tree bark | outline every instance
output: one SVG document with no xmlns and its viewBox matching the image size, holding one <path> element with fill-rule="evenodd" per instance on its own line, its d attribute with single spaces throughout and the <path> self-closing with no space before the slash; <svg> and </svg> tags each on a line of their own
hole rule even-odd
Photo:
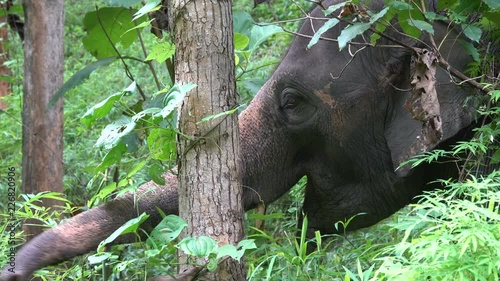
<svg viewBox="0 0 500 281">
<path fill-rule="evenodd" d="M 0 76 L 5 77 L 12 75 L 8 67 L 3 64 L 8 60 L 8 53 L 4 43 L 8 42 L 8 34 L 7 16 L 0 17 L 0 22 L 2 25 L 0 28 Z M 7 107 L 7 103 L 2 99 L 9 94 L 10 90 L 10 86 L 7 80 L 2 78 L 0 81 L 0 110 L 5 110 Z M 0 4 L 0 9 L 6 9 L 5 5 Z"/>
<path fill-rule="evenodd" d="M 219 246 L 227 244 L 235 244 L 240 241 L 243 235 L 243 216 L 241 178 L 239 169 L 240 157 L 237 114 L 225 115 L 207 122 L 200 122 L 202 118 L 233 109 L 238 105 L 238 98 L 235 89 L 234 66 L 234 51 L 231 0 L 201 0 L 193 1 L 185 0 L 173 0 L 174 38 L 176 45 L 175 78 L 183 84 L 191 82 L 197 85 L 195 89 L 187 93 L 180 109 L 179 130 L 183 133 L 178 136 L 179 202 L 179 215 L 188 221 L 189 227 L 182 235 L 193 237 L 207 235 L 218 241 Z M 229 258 L 222 261 L 216 271 L 195 280 L 245 280 L 244 264 Z M 197 260 L 179 253 L 179 263 L 194 262 L 205 265 L 206 260 Z M 180 272 L 190 269 L 188 265 L 180 265 Z"/>
<path fill-rule="evenodd" d="M 25 20 L 24 65 L 23 116 L 23 147 L 22 192 L 35 194 L 44 191 L 63 192 L 63 153 L 63 102 L 61 98 L 53 107 L 48 108 L 48 103 L 50 99 L 56 92 L 63 82 L 63 72 L 64 50 L 63 46 L 64 22 L 64 0 L 51 0 L 41 1 L 23 0 Z M 38 222 L 28 221 L 23 228 L 28 239 L 41 232 L 42 227 L 29 225 Z M 42 204 L 47 207 L 60 205 L 58 201 L 47 199 Z"/>
</svg>

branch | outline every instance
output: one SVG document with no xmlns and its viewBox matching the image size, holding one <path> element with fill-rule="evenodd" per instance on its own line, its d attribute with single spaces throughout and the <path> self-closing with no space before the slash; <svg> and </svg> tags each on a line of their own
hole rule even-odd
<svg viewBox="0 0 500 281">
<path fill-rule="evenodd" d="M 155 70 L 152 64 L 152 62 L 153 61 L 149 60 L 145 62 L 148 66 L 152 74 L 156 85 L 159 91 L 162 89 L 161 84 L 162 83 L 160 83 Z M 146 59 L 148 55 L 148 53 L 147 55 L 146 48 L 140 31 L 137 27 L 136 29 L 143 54 Z M 133 21 L 136 27 L 138 26 L 137 24 L 137 20 L 135 20 Z M 132 14 L 131 8 L 129 8 L 130 13 Z"/>
<path fill-rule="evenodd" d="M 117 54 L 120 60 L 124 66 L 127 77 L 136 83 L 137 88 L 143 100 L 146 100 L 146 97 L 140 86 L 136 81 L 129 69 L 127 65 L 119 51 L 113 43 L 103 24 L 100 16 L 99 13 L 98 7 L 96 5 L 96 15 L 100 25 L 103 31 L 112 47 Z"/>
</svg>

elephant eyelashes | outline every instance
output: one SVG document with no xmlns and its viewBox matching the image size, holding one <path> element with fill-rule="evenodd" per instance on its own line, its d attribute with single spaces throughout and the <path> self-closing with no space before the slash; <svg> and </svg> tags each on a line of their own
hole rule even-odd
<svg viewBox="0 0 500 281">
<path fill-rule="evenodd" d="M 307 120 L 313 116 L 316 111 L 316 107 L 311 104 L 309 100 L 302 95 L 302 93 L 295 89 L 291 88 L 287 88 L 282 91 L 281 98 L 281 109 L 287 121 L 294 124 L 300 123 Z"/>
<path fill-rule="evenodd" d="M 295 109 L 300 101 L 300 98 L 294 89 L 285 89 L 282 94 L 282 100 L 281 105 L 283 110 L 291 110 Z"/>
</svg>

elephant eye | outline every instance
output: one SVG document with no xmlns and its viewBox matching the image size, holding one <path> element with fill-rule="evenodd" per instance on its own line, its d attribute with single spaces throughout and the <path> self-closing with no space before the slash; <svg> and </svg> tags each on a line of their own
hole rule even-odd
<svg viewBox="0 0 500 281">
<path fill-rule="evenodd" d="M 297 98 L 292 95 L 288 95 L 285 99 L 283 109 L 294 109 L 296 107 L 297 103 Z"/>
<path fill-rule="evenodd" d="M 286 110 L 290 110 L 295 109 L 300 101 L 300 97 L 298 95 L 295 90 L 289 89 L 287 89 L 283 91 L 282 97 L 282 101 L 281 103 L 282 109 Z"/>
</svg>

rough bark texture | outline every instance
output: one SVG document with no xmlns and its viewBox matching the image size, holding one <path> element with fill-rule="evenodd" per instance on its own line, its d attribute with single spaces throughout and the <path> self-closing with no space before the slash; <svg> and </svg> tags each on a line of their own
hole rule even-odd
<svg viewBox="0 0 500 281">
<path fill-rule="evenodd" d="M 63 46 L 64 0 L 33 1 L 25 0 L 23 2 L 25 16 L 24 73 L 23 134 L 23 154 L 22 193 L 36 193 L 44 191 L 53 191 L 62 192 L 63 166 L 62 158 L 63 144 L 63 103 L 60 99 L 50 110 L 47 105 L 50 99 L 56 92 L 63 82 L 63 68 L 64 50 Z M 28 239 L 41 232 L 41 227 L 29 225 L 37 221 L 30 221 L 25 224 L 24 232 Z M 58 205 L 59 201 L 47 200 L 43 202 L 44 206 L 51 206 Z"/>
<path fill-rule="evenodd" d="M 8 41 L 8 32 L 6 22 L 7 17 L 5 16 L 0 17 L 0 22 L 2 25 L 0 28 L 0 76 L 5 77 L 11 75 L 10 71 L 8 67 L 4 65 L 4 62 L 8 60 L 8 54 L 4 44 Z M 3 79 L 0 79 L 0 110 L 3 110 L 7 108 L 7 104 L 2 98 L 8 95 L 10 91 L 10 86 L 7 80 Z M 1 4 L 0 8 L 5 9 Z"/>
<path fill-rule="evenodd" d="M 242 222 L 243 218 L 241 179 L 239 169 L 240 155 L 237 114 L 223 116 L 208 122 L 200 122 L 202 118 L 232 109 L 237 106 L 237 95 L 235 91 L 234 66 L 234 51 L 231 0 L 202 0 L 196 1 L 174 0 L 173 5 L 176 52 L 175 74 L 177 81 L 184 84 L 190 82 L 196 84 L 197 88 L 187 93 L 180 110 L 179 128 L 184 136 L 189 136 L 189 139 L 180 135 L 178 144 L 179 194 L 179 215 L 188 221 L 189 229 L 182 235 L 194 237 L 207 235 L 218 241 L 219 246 L 230 243 L 235 245 L 243 236 Z M 196 280 L 245 280 L 244 265 L 230 259 L 226 259 L 219 266 L 217 271 L 197 278 Z M 179 253 L 180 262 L 196 262 L 204 264 L 205 260 L 193 260 Z M 180 266 L 181 273 L 190 266 Z"/>
</svg>

